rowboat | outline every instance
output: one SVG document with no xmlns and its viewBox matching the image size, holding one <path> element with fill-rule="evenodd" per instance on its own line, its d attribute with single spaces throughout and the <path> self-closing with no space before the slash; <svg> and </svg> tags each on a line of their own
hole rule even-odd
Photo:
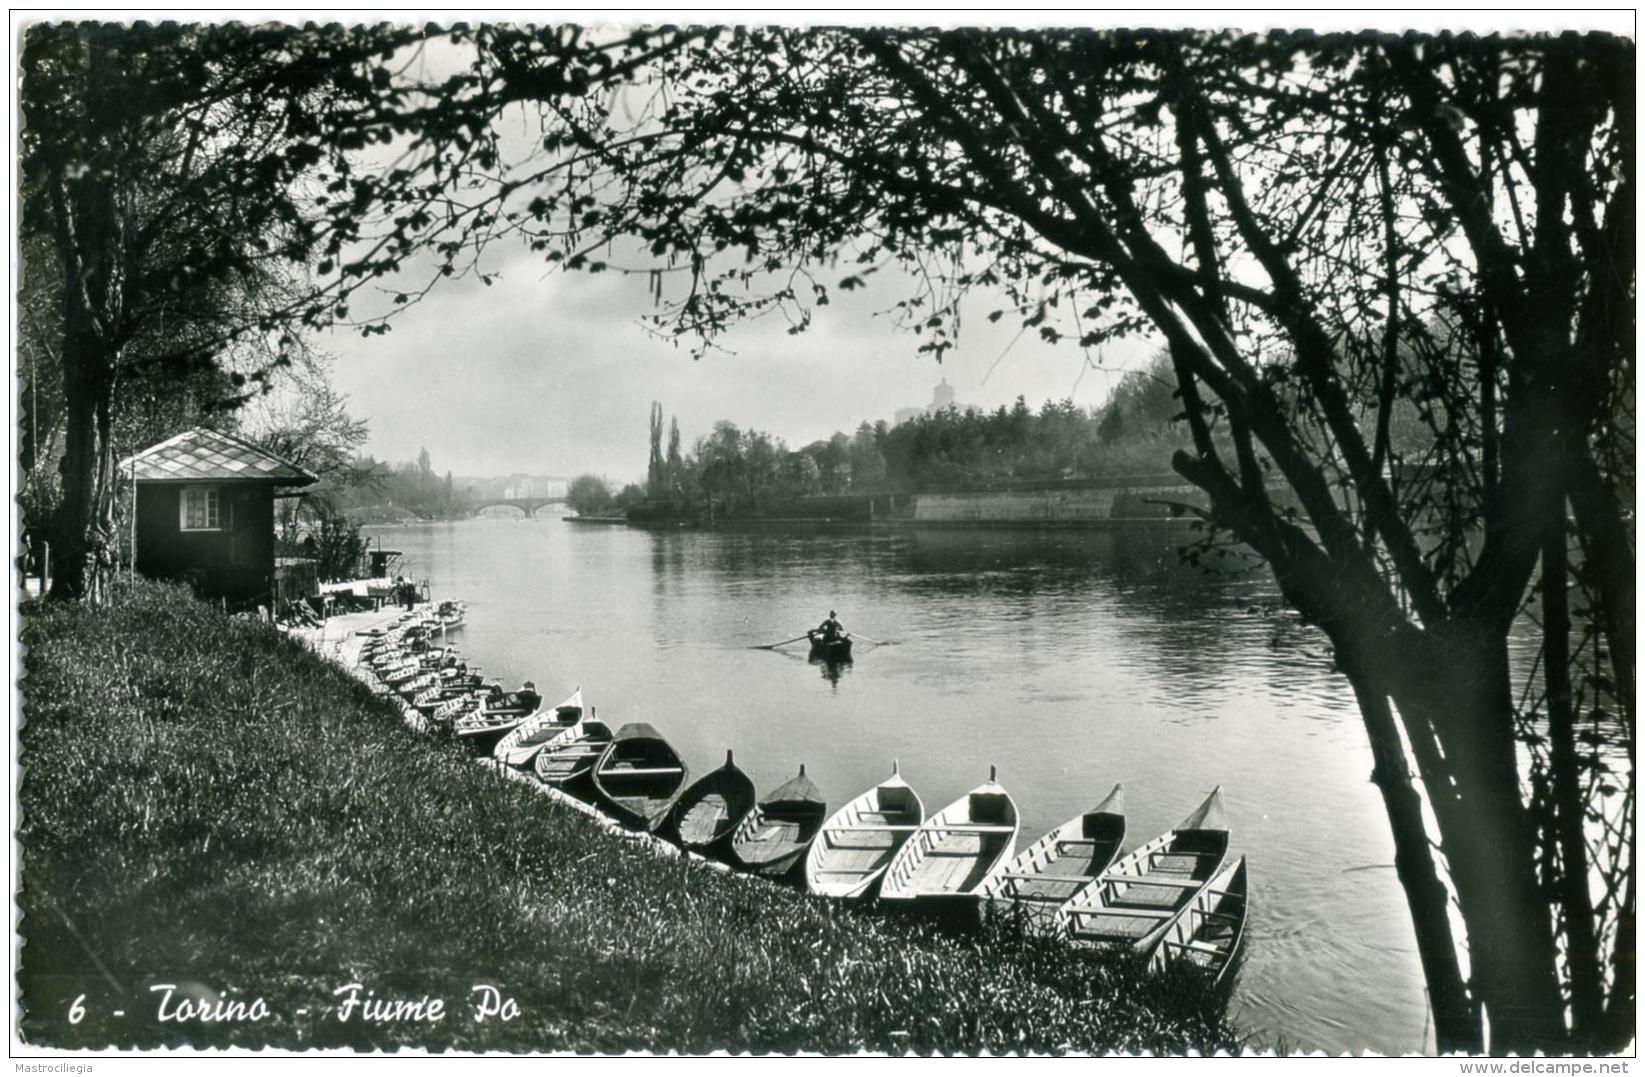
<svg viewBox="0 0 1645 1077">
<path fill-rule="evenodd" d="M 435 720 L 450 723 L 465 715 L 477 712 L 487 698 L 493 698 L 502 694 L 502 687 L 495 682 L 487 682 L 445 698 L 435 710 L 433 716 Z"/>
<path fill-rule="evenodd" d="M 410 679 L 391 685 L 392 690 L 408 703 L 415 699 L 417 695 L 429 688 L 438 684 L 438 675 L 432 672 L 423 672 Z"/>
<path fill-rule="evenodd" d="M 378 673 L 379 679 L 391 687 L 396 688 L 415 679 L 424 675 L 425 671 L 414 660 L 405 662 Z"/>
<path fill-rule="evenodd" d="M 496 759 L 507 765 L 521 767 L 529 765 L 545 745 L 577 723 L 583 712 L 583 698 L 579 687 L 562 703 L 552 708 L 546 708 L 516 726 L 499 740 L 492 753 Z"/>
<path fill-rule="evenodd" d="M 450 630 L 463 626 L 467 604 L 456 600 L 447 600 L 441 602 L 434 614 L 437 619 L 442 630 Z"/>
<path fill-rule="evenodd" d="M 1149 966 L 1156 970 L 1187 964 L 1206 970 L 1218 990 L 1225 989 L 1232 984 L 1232 972 L 1241 956 L 1247 907 L 1246 857 L 1241 856 L 1215 876 L 1174 921 L 1150 956 Z"/>
<path fill-rule="evenodd" d="M 995 769 L 991 767 L 989 780 L 958 799 L 918 826 L 887 868 L 879 896 L 883 901 L 939 901 L 970 896 L 1013 855 L 1020 826 L 1017 808 L 1009 793 L 997 783 Z"/>
<path fill-rule="evenodd" d="M 725 764 L 700 778 L 682 793 L 671 809 L 662 828 L 684 848 L 704 853 L 727 839 L 754 806 L 757 794 L 752 780 L 734 764 L 732 752 L 728 749 Z"/>
<path fill-rule="evenodd" d="M 1076 893 L 1060 913 L 1073 943 L 1130 948 L 1143 955 L 1150 952 L 1183 908 L 1192 903 L 1224 864 L 1229 838 L 1219 787 L 1181 824 L 1122 857 L 1107 871 Z"/>
<path fill-rule="evenodd" d="M 514 692 L 499 692 L 485 698 L 482 703 L 482 709 L 488 714 L 498 719 L 511 717 L 518 721 L 536 715 L 542 708 L 542 697 L 536 690 L 534 682 L 528 680 L 524 682 L 519 690 Z"/>
<path fill-rule="evenodd" d="M 923 803 L 913 789 L 900 777 L 900 767 L 894 762 L 892 775 L 843 807 L 829 818 L 806 854 L 805 875 L 807 888 L 814 894 L 847 899 L 864 897 L 876 886 L 894 856 L 923 819 Z"/>
<path fill-rule="evenodd" d="M 1053 930 L 1059 925 L 1057 910 L 1108 868 L 1124 842 L 1126 830 L 1122 786 L 1116 784 L 1111 793 L 1093 808 L 1070 819 L 1028 846 L 999 872 L 989 878 L 979 890 L 987 910 L 999 914 L 1018 912 L 1029 926 Z"/>
<path fill-rule="evenodd" d="M 541 706 L 541 699 L 532 682 L 526 681 L 519 691 L 499 694 L 483 701 L 477 709 L 458 718 L 454 727 L 458 738 L 478 754 L 490 754 L 498 741 L 510 731 L 527 719 L 537 714 Z"/>
<path fill-rule="evenodd" d="M 544 784 L 567 791 L 575 788 L 592 773 L 592 769 L 613 739 L 612 731 L 591 710 L 589 714 L 542 749 L 533 761 L 533 771 Z"/>
<path fill-rule="evenodd" d="M 806 633 L 810 644 L 810 658 L 833 663 L 852 662 L 852 641 L 849 635 L 826 641 L 815 629 Z"/>
<path fill-rule="evenodd" d="M 807 778 L 802 764 L 797 775 L 760 800 L 737 827 L 732 838 L 733 859 L 747 870 L 771 877 L 785 876 L 800 863 L 826 818 L 826 802 L 815 785 Z"/>
<path fill-rule="evenodd" d="M 689 771 L 684 761 L 653 727 L 646 723 L 630 723 L 621 727 L 594 766 L 592 779 L 597 802 L 625 824 L 638 829 L 653 830 L 662 823 L 675 800 L 686 785 Z"/>
</svg>

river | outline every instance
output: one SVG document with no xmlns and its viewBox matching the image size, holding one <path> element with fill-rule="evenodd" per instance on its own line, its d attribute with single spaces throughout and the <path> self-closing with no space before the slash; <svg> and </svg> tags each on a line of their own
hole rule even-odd
<svg viewBox="0 0 1645 1077">
<path fill-rule="evenodd" d="M 1125 783 L 1129 847 L 1171 827 L 1221 784 L 1232 826 L 1231 854 L 1249 856 L 1251 900 L 1247 958 L 1230 1013 L 1263 1044 L 1305 1050 L 1405 1053 L 1433 1050 L 1421 972 L 1364 732 L 1346 680 L 1331 670 L 1323 639 L 1284 608 L 1268 573 L 1221 558 L 1216 572 L 1184 566 L 1176 551 L 1186 532 L 872 531 L 649 531 L 568 523 L 548 514 L 536 519 L 497 518 L 366 529 L 376 543 L 403 551 L 406 574 L 430 581 L 434 597 L 466 598 L 469 622 L 457 641 L 468 657 L 510 687 L 530 677 L 551 700 L 579 685 L 606 722 L 650 721 L 682 752 L 697 775 L 715 767 L 729 746 L 763 793 L 788 778 L 800 762 L 835 807 L 887 774 L 894 758 L 932 812 L 985 779 L 992 763 L 1021 808 L 1023 845 Z M 833 610 L 859 639 L 856 662 L 832 679 L 805 659 L 805 648 L 750 649 L 798 634 Z"/>
</svg>

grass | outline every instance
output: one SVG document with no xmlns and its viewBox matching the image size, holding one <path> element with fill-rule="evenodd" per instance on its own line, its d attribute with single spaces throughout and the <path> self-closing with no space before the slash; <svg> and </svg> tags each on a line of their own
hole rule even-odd
<svg viewBox="0 0 1645 1077">
<path fill-rule="evenodd" d="M 139 582 L 102 609 L 52 604 L 25 607 L 21 797 L 23 1036 L 57 1047 L 210 1045 L 481 1050 L 842 1052 L 1207 1051 L 1237 1048 L 1235 1034 L 1193 985 L 1142 976 L 1129 966 L 994 932 L 960 936 L 660 856 L 475 765 L 451 745 L 418 736 L 350 677 L 265 625 L 225 616 L 170 587 Z M 355 982 L 380 999 L 443 998 L 443 1020 L 339 1021 L 334 990 Z M 154 985 L 171 983 L 179 998 L 265 1003 L 261 1021 L 159 1021 Z M 516 1001 L 518 1017 L 474 1021 L 470 988 L 484 982 Z"/>
</svg>

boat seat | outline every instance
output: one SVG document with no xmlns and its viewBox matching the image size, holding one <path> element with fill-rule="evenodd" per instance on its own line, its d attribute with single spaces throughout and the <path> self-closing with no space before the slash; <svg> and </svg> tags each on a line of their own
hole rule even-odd
<svg viewBox="0 0 1645 1077">
<path fill-rule="evenodd" d="M 611 777 L 635 775 L 640 776 L 677 774 L 682 773 L 682 768 L 677 767 L 644 768 L 614 767 L 602 771 L 602 777 Z"/>
<path fill-rule="evenodd" d="M 1182 943 L 1167 939 L 1165 943 L 1167 947 L 1191 951 L 1219 957 L 1224 956 L 1224 949 L 1193 941 Z"/>
<path fill-rule="evenodd" d="M 841 834 L 841 832 L 854 832 L 854 830 L 870 830 L 884 834 L 893 830 L 902 830 L 908 834 L 912 834 L 921 827 L 917 824 L 895 824 L 895 822 L 878 822 L 878 824 L 856 825 L 852 827 L 829 827 L 828 834 Z"/>
<path fill-rule="evenodd" d="M 1079 839 L 1057 839 L 1055 843 L 1056 847 L 1060 849 L 1067 847 L 1092 847 L 1098 844 L 1098 839 L 1081 838 Z"/>
<path fill-rule="evenodd" d="M 1112 885 L 1123 884 L 1129 886 L 1164 887 L 1191 891 L 1200 889 L 1201 884 L 1196 881 L 1181 881 L 1169 879 L 1164 879 L 1153 876 L 1117 876 L 1103 880 L 1107 883 Z"/>
<path fill-rule="evenodd" d="M 1013 833 L 1018 829 L 1014 826 L 998 824 L 954 824 L 952 825 L 932 825 L 924 828 L 928 830 L 937 833 Z"/>
<path fill-rule="evenodd" d="M 996 877 L 1007 880 L 1016 881 L 1036 881 L 1077 887 L 1082 887 L 1091 881 L 1089 877 L 1081 876 L 1061 876 L 1045 874 L 1022 872 L 1002 872 Z"/>
<path fill-rule="evenodd" d="M 1069 906 L 1066 911 L 1074 915 L 1109 916 L 1163 920 L 1170 915 L 1170 910 L 1163 909 L 1154 911 L 1119 909 L 1106 906 L 1091 906 Z"/>
</svg>

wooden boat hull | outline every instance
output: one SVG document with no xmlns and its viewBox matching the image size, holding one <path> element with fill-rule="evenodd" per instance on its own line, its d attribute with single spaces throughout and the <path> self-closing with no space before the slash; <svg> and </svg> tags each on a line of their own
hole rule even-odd
<svg viewBox="0 0 1645 1077">
<path fill-rule="evenodd" d="M 684 761 L 652 727 L 644 723 L 632 723 L 620 729 L 593 768 L 592 782 L 597 804 L 623 824 L 635 829 L 654 830 L 664 822 L 675 801 L 687 786 L 689 771 Z"/>
<path fill-rule="evenodd" d="M 613 734 L 604 724 L 592 719 L 586 719 L 579 723 L 581 730 L 575 733 L 567 732 L 565 740 L 545 747 L 532 762 L 532 769 L 537 778 L 545 784 L 568 793 L 578 793 L 588 788 L 594 766 L 611 742 Z"/>
<path fill-rule="evenodd" d="M 930 907 L 970 904 L 980 887 L 1012 857 L 1020 825 L 1016 805 L 1006 790 L 991 778 L 923 823 L 903 845 L 887 869 L 880 890 L 880 900 L 887 902 L 918 902 Z"/>
<path fill-rule="evenodd" d="M 1090 810 L 1075 816 L 1028 846 L 986 882 L 980 891 L 984 915 L 1017 917 L 1026 928 L 1053 934 L 1060 924 L 1058 910 L 1108 868 L 1122 847 L 1126 832 L 1122 786 L 1116 785 L 1109 795 Z"/>
<path fill-rule="evenodd" d="M 752 780 L 735 765 L 728 750 L 726 763 L 689 786 L 674 803 L 661 830 L 684 848 L 706 855 L 722 846 L 755 805 L 757 794 Z"/>
<path fill-rule="evenodd" d="M 1243 952 L 1248 903 L 1246 858 L 1242 856 L 1219 872 L 1176 918 L 1149 956 L 1150 967 L 1158 972 L 1170 967 L 1192 966 L 1211 976 L 1216 990 L 1225 991 L 1231 987 Z"/>
<path fill-rule="evenodd" d="M 799 774 L 762 799 L 738 826 L 731 839 L 732 861 L 746 870 L 771 878 L 784 878 L 794 873 L 800 866 L 827 817 L 827 805 L 817 788 L 806 776 L 802 764 Z"/>
<path fill-rule="evenodd" d="M 878 887 L 887 867 L 905 842 L 923 820 L 923 802 L 895 768 L 888 779 L 857 797 L 825 822 L 807 852 L 804 871 L 807 890 L 818 895 L 851 900 L 869 897 Z"/>
<path fill-rule="evenodd" d="M 481 725 L 458 726 L 454 731 L 459 742 L 476 755 L 491 755 L 497 744 L 523 720 L 522 718 L 511 718 Z"/>
<path fill-rule="evenodd" d="M 1226 857 L 1229 835 L 1218 788 L 1181 824 L 1116 861 L 1108 871 L 1081 890 L 1058 912 L 1072 944 L 1128 949 L 1144 955 L 1150 953 L 1180 914 L 1221 870 Z"/>
<path fill-rule="evenodd" d="M 831 663 L 843 663 L 852 661 L 852 641 L 848 636 L 829 641 L 823 640 L 813 632 L 808 634 L 810 645 L 810 658 Z"/>
<path fill-rule="evenodd" d="M 493 757 L 508 766 L 523 767 L 529 766 L 542 749 L 580 721 L 583 714 L 583 700 L 579 686 L 566 700 L 552 708 L 546 708 L 518 725 L 498 741 L 493 750 Z"/>
</svg>

